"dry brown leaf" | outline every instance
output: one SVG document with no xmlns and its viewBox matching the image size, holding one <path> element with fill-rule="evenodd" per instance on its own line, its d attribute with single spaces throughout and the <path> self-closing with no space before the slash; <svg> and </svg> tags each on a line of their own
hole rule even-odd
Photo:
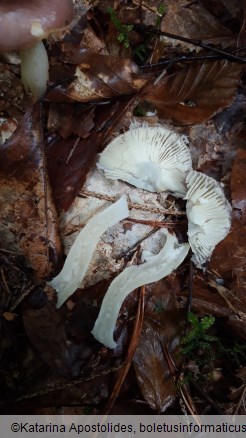
<svg viewBox="0 0 246 438">
<path fill-rule="evenodd" d="M 246 151 L 241 149 L 238 153 L 232 169 L 231 180 L 231 189 L 232 201 L 233 207 L 241 211 L 241 221 L 244 226 L 246 223 L 246 182 L 245 178 L 246 172 Z"/>
<path fill-rule="evenodd" d="M 176 394 L 175 384 L 173 378 L 168 369 L 163 356 L 163 352 L 159 335 L 157 331 L 152 327 L 150 323 L 145 322 L 136 353 L 134 357 L 134 366 L 139 386 L 145 399 L 151 408 L 159 412 L 164 412 L 174 401 Z"/>
<path fill-rule="evenodd" d="M 234 210 L 231 231 L 223 241 L 218 245 L 216 247 L 210 262 L 210 268 L 217 272 L 227 282 L 227 286 L 231 291 L 240 301 L 234 303 L 238 309 L 244 311 L 246 314 L 246 302 L 245 298 L 246 286 L 246 256 L 245 252 L 246 242 L 246 228 L 245 221 L 246 203 L 245 199 L 246 195 L 245 188 L 246 155 L 245 151 L 241 150 L 238 153 L 232 169 L 231 180 L 231 190 L 233 207 L 239 210 Z"/>
<path fill-rule="evenodd" d="M 88 107 L 80 103 L 75 103 L 72 105 L 68 103 L 51 103 L 49 112 L 48 125 L 48 130 L 51 132 L 58 132 L 62 138 L 67 138 L 72 134 L 76 135 L 81 138 L 85 138 L 89 136 L 90 132 L 94 126 L 94 121 L 93 123 L 95 107 L 94 105 Z"/>
<path fill-rule="evenodd" d="M 195 40 L 198 40 L 208 44 L 222 44 L 222 46 L 233 41 L 233 36 L 231 31 L 225 27 L 214 17 L 208 11 L 200 2 L 190 2 L 190 0 L 176 0 L 175 2 L 172 0 L 168 0 L 164 3 L 167 5 L 167 10 L 163 18 L 161 25 L 161 31 L 178 35 Z M 175 45 L 181 45 L 192 50 L 195 49 L 194 45 L 181 42 L 182 41 L 172 40 Z"/>
<path fill-rule="evenodd" d="M 242 301 L 240 302 L 234 301 L 234 305 L 243 311 L 243 302 L 246 306 L 245 298 L 246 286 L 246 256 L 245 252 L 246 242 L 246 226 L 244 226 L 235 218 L 232 223 L 231 231 L 224 240 L 217 245 L 212 256 L 209 266 L 210 269 L 218 273 L 219 277 L 225 280 L 227 286 L 238 299 Z"/>
<path fill-rule="evenodd" d="M 0 233 L 1 247 L 10 250 L 17 250 L 25 255 L 29 265 L 33 268 L 38 278 L 47 278 L 57 267 L 61 253 L 61 245 L 58 230 L 58 225 L 56 211 L 52 199 L 46 172 L 46 163 L 43 151 L 39 107 L 35 106 L 33 110 L 27 111 L 14 134 L 0 149 L 0 216 L 1 220 Z"/>
<path fill-rule="evenodd" d="M 48 93 L 51 100 L 61 100 L 63 95 L 67 99 L 83 102 L 89 102 L 112 98 L 112 97 L 135 93 L 145 84 L 146 79 L 141 76 L 137 65 L 129 59 L 99 54 L 86 49 L 79 49 L 73 46 L 63 43 L 63 49 L 64 53 L 62 58 L 63 62 L 66 62 L 75 67 L 74 74 L 75 77 L 70 84 L 64 83 L 56 87 L 56 91 Z M 52 80 L 58 80 L 54 76 Z"/>
<path fill-rule="evenodd" d="M 177 389 L 173 375 L 175 372 L 173 365 L 168 365 L 165 357 L 164 348 L 166 348 L 176 363 L 180 361 L 180 357 L 177 356 L 181 339 L 183 327 L 182 323 L 183 321 L 182 313 L 178 308 L 175 296 L 170 292 L 164 290 L 165 281 L 163 280 L 152 287 L 153 296 L 148 305 L 145 316 L 145 320 L 137 349 L 133 360 L 138 383 L 145 399 L 151 408 L 159 412 L 164 412 L 173 402 L 176 396 Z"/>
<path fill-rule="evenodd" d="M 64 323 L 61 317 L 55 308 L 51 303 L 47 303 L 44 307 L 36 309 L 37 308 L 26 308 L 23 312 L 22 317 L 27 335 L 35 348 L 39 353 L 44 361 L 52 370 L 56 370 L 62 375 L 71 377 L 74 374 L 78 374 L 79 370 L 79 365 L 76 366 L 76 359 L 77 361 L 81 347 L 74 345 L 72 341 L 67 338 Z"/>
<path fill-rule="evenodd" d="M 84 119 L 84 123 L 79 123 L 76 129 L 75 122 L 69 121 L 63 132 L 65 135 L 68 129 L 73 129 L 79 132 L 82 138 L 71 136 L 66 141 L 60 138 L 56 138 L 49 147 L 47 151 L 48 170 L 55 202 L 58 211 L 67 210 L 70 206 L 86 180 L 87 173 L 91 168 L 96 158 L 97 154 L 102 148 L 105 136 L 109 128 L 121 115 L 128 103 L 127 98 L 113 104 L 103 105 L 99 105 L 95 108 L 88 107 L 87 112 L 88 120 Z M 90 111 L 94 112 L 91 115 Z"/>
<path fill-rule="evenodd" d="M 214 61 L 212 62 L 205 61 L 192 63 L 192 65 L 183 67 L 175 73 L 165 76 L 155 85 L 149 84 L 143 94 L 144 98 L 148 101 L 153 103 L 157 107 L 160 117 L 171 120 L 176 123 L 187 124 L 199 123 L 210 117 L 217 112 L 230 104 L 234 96 L 241 72 L 241 66 L 225 61 Z"/>
</svg>

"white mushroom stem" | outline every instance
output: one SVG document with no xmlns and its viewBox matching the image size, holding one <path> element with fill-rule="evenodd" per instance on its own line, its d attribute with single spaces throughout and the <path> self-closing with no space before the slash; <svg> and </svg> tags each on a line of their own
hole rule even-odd
<svg viewBox="0 0 246 438">
<path fill-rule="evenodd" d="M 116 344 L 113 338 L 113 335 L 117 319 L 122 303 L 130 292 L 143 285 L 158 281 L 169 274 L 180 265 L 186 256 L 190 248 L 189 244 L 179 244 L 176 236 L 172 235 L 165 229 L 166 240 L 165 244 L 161 251 L 156 256 L 149 252 L 143 252 L 142 259 L 147 261 L 141 265 L 128 267 L 115 278 L 111 284 L 103 300 L 99 314 L 92 331 L 94 337 L 108 348 L 115 348 Z"/>
<path fill-rule="evenodd" d="M 48 58 L 46 50 L 42 41 L 41 41 L 31 47 L 27 48 L 20 51 L 21 65 L 21 77 L 24 88 L 27 94 L 31 94 L 34 101 L 36 101 L 42 96 L 46 89 L 48 78 L 49 80 L 49 65 Z"/>
<path fill-rule="evenodd" d="M 129 213 L 126 196 L 124 194 L 119 200 L 91 218 L 85 226 L 80 232 L 71 248 L 67 257 L 62 271 L 53 279 L 48 284 L 54 288 L 58 295 L 58 300 L 57 307 L 59 308 L 79 287 L 85 275 L 88 268 L 97 244 L 102 234 L 109 228 L 129 216 Z"/>
</svg>

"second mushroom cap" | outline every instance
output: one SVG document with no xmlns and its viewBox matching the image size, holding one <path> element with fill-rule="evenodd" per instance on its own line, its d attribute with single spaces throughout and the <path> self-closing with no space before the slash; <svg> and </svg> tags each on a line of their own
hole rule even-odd
<svg viewBox="0 0 246 438">
<path fill-rule="evenodd" d="M 184 196 L 186 192 L 185 179 L 188 172 L 192 169 L 192 165 L 190 153 L 182 136 L 164 127 L 158 126 L 151 127 L 147 125 L 137 127 L 133 126 L 126 132 L 115 138 L 106 148 L 100 156 L 98 167 L 104 171 L 107 178 L 114 179 L 119 179 L 137 187 L 152 192 L 160 192 L 164 191 L 171 192 L 179 196 Z"/>
</svg>

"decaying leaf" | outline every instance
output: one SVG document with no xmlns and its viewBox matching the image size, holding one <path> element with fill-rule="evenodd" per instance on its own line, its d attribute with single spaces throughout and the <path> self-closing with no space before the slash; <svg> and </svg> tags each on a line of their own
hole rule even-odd
<svg viewBox="0 0 246 438">
<path fill-rule="evenodd" d="M 231 180 L 231 189 L 232 203 L 233 207 L 241 211 L 241 219 L 242 225 L 246 225 L 246 182 L 245 178 L 246 172 L 246 151 L 241 149 L 238 153 L 232 169 Z"/>
<path fill-rule="evenodd" d="M 44 362 L 52 369 L 54 369 L 64 376 L 69 376 L 79 374 L 79 364 L 78 359 L 80 351 L 80 347 L 73 344 L 67 337 L 64 324 L 61 317 L 57 312 L 55 308 L 52 304 L 48 303 L 44 307 L 36 309 L 34 308 L 29 308 L 25 309 L 22 316 L 26 332 L 31 342 L 39 352 Z"/>
<path fill-rule="evenodd" d="M 146 79 L 140 75 L 138 67 L 135 63 L 128 59 L 99 54 L 86 49 L 79 49 L 73 46 L 67 45 L 64 43 L 63 47 L 64 55 L 69 63 L 74 66 L 74 78 L 70 84 L 65 83 L 57 86 L 56 91 L 49 94 L 49 98 L 54 99 L 56 95 L 60 101 L 62 95 L 71 100 L 82 102 L 89 102 L 107 99 L 137 92 L 145 83 Z"/>
<path fill-rule="evenodd" d="M 246 254 L 245 256 L 246 238 L 245 211 L 246 206 L 245 195 L 245 184 L 246 156 L 245 151 L 240 150 L 233 165 L 231 177 L 231 191 L 233 207 L 237 209 L 234 212 L 231 231 L 225 239 L 216 247 L 210 263 L 210 268 L 217 272 L 223 280 L 225 279 L 233 293 L 240 301 L 237 305 L 238 309 L 243 311 L 243 309 L 246 305 L 245 297 L 246 285 Z M 246 308 L 244 310 L 246 313 Z"/>
<path fill-rule="evenodd" d="M 146 87 L 144 94 L 144 98 L 148 101 L 153 103 L 157 107 L 160 117 L 169 119 L 178 124 L 186 124 L 199 123 L 230 104 L 234 96 L 240 75 L 242 66 L 233 64 L 227 61 L 215 61 L 211 62 L 205 61 L 201 61 L 181 68 L 175 73 L 163 77 L 155 86 L 151 85 Z"/>
<path fill-rule="evenodd" d="M 165 411 L 174 401 L 176 394 L 176 390 L 174 380 L 167 367 L 164 357 L 159 334 L 149 323 L 144 323 L 143 329 L 138 347 L 134 357 L 134 366 L 139 386 L 145 399 L 151 408 L 159 412 Z"/>
<path fill-rule="evenodd" d="M 179 0 L 177 1 L 167 0 L 166 5 L 167 9 L 162 20 L 161 27 L 161 31 L 167 32 L 196 40 L 202 41 L 208 44 L 217 44 L 221 43 L 224 45 L 229 42 L 231 43 L 233 38 L 232 33 L 229 29 L 220 24 L 218 20 L 210 14 L 208 10 L 199 2 L 191 2 L 188 0 Z M 192 45 L 175 40 L 171 40 L 172 44 L 184 46 L 184 48 L 192 50 L 196 48 Z"/>
<path fill-rule="evenodd" d="M 72 135 L 76 135 L 81 138 L 85 138 L 89 136 L 91 131 L 94 126 L 94 119 L 95 105 L 89 106 L 89 107 L 79 103 L 75 103 L 72 105 L 68 103 L 55 103 L 50 105 L 48 124 L 47 129 L 48 127 L 49 132 L 58 132 L 62 138 L 67 138 Z"/>
<path fill-rule="evenodd" d="M 99 105 L 95 108 L 88 108 L 88 120 L 84 118 L 84 123 L 78 124 L 77 129 L 74 124 L 68 123 L 67 129 L 71 129 L 79 131 L 80 137 L 71 136 L 66 140 L 59 138 L 55 138 L 49 146 L 47 152 L 48 170 L 55 201 L 58 211 L 67 210 L 71 205 L 74 199 L 85 182 L 87 174 L 94 163 L 98 152 L 102 149 L 107 130 L 127 104 L 125 101 L 111 105 Z M 63 131 L 66 137 L 66 125 Z M 60 120 L 58 115 L 58 122 L 60 125 Z M 81 139 L 84 130 L 84 135 Z"/>
<path fill-rule="evenodd" d="M 242 303 L 238 303 L 238 307 L 242 310 L 243 302 L 245 303 L 246 279 L 246 257 L 245 253 L 246 239 L 246 226 L 243 226 L 236 218 L 232 222 L 231 231 L 223 241 L 216 247 L 210 262 L 209 267 L 217 273 L 226 283 L 238 299 L 242 300 Z"/>
<path fill-rule="evenodd" d="M 61 253 L 61 245 L 58 230 L 58 225 L 56 211 L 52 199 L 46 171 L 46 163 L 43 150 L 40 120 L 39 107 L 35 106 L 33 110 L 27 111 L 13 135 L 0 149 L 0 181 L 1 185 L 0 196 L 0 216 L 1 220 L 0 233 L 1 246 L 9 250 L 17 250 L 25 255 L 28 263 L 34 270 L 38 278 L 47 278 L 57 267 Z"/>
<path fill-rule="evenodd" d="M 134 367 L 136 374 L 138 383 L 145 399 L 151 408 L 159 412 L 164 412 L 173 402 L 176 396 L 177 387 L 175 383 L 175 369 L 172 364 L 166 362 L 165 348 L 177 365 L 181 359 L 177 354 L 179 349 L 182 332 L 182 313 L 178 308 L 175 296 L 170 292 L 166 291 L 162 293 L 162 287 L 165 283 L 165 279 L 152 286 L 153 296 L 146 311 L 145 320 L 137 349 L 134 358 Z"/>
</svg>

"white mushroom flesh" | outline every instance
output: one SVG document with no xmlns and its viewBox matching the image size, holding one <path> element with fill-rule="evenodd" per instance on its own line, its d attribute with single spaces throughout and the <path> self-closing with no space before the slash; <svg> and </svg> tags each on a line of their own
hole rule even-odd
<svg viewBox="0 0 246 438">
<path fill-rule="evenodd" d="M 120 135 L 111 142 L 102 153 L 99 160 L 98 167 L 104 171 L 107 178 L 114 179 L 119 179 L 137 187 L 152 192 L 161 192 L 166 191 L 182 197 L 186 194 L 185 179 L 188 173 L 192 168 L 191 156 L 188 148 L 182 136 L 164 127 L 159 126 L 151 127 L 144 125 L 139 127 L 132 126 L 130 130 Z"/>
<path fill-rule="evenodd" d="M 54 288 L 58 295 L 58 300 L 57 307 L 59 308 L 79 287 L 85 275 L 91 261 L 93 253 L 102 234 L 109 228 L 129 216 L 129 213 L 126 196 L 122 196 L 119 200 L 91 218 L 80 232 L 71 248 L 61 272 L 53 279 L 48 284 Z"/>
<path fill-rule="evenodd" d="M 116 343 L 113 338 L 114 331 L 119 311 L 124 300 L 130 292 L 143 285 L 158 281 L 169 274 L 180 265 L 186 256 L 190 248 L 189 244 L 179 244 L 176 236 L 172 235 L 165 229 L 166 240 L 165 244 L 161 251 L 156 255 L 150 254 L 149 251 L 145 254 L 143 251 L 142 259 L 147 261 L 141 265 L 128 267 L 117 276 L 112 282 L 103 300 L 99 314 L 92 331 L 94 337 L 108 348 L 116 348 Z"/>
<path fill-rule="evenodd" d="M 225 238 L 229 231 L 231 223 L 231 207 L 229 203 L 226 199 L 220 184 L 212 178 L 204 174 L 192 170 L 187 177 L 187 185 L 188 191 L 186 196 L 187 202 L 186 210 L 188 219 L 188 236 L 190 245 L 194 254 L 192 259 L 197 267 L 201 267 L 205 262 L 209 260 L 216 245 Z"/>
<path fill-rule="evenodd" d="M 23 49 L 20 51 L 21 63 L 21 77 L 23 85 L 25 89 L 26 93 L 31 95 L 34 101 L 38 100 L 43 94 L 45 91 L 47 86 L 47 82 L 49 78 L 49 65 L 48 56 L 42 40 L 33 46 L 28 48 Z"/>
</svg>

